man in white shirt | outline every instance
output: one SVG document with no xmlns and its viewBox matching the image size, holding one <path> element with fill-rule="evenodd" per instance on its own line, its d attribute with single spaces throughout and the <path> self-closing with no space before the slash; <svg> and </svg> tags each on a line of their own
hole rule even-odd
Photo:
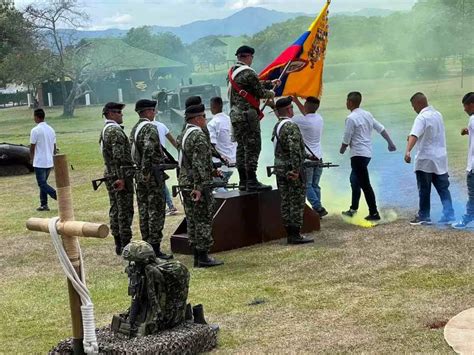
<svg viewBox="0 0 474 355">
<path fill-rule="evenodd" d="M 404 160 L 409 164 L 411 161 L 411 151 L 416 144 L 418 151 L 415 158 L 414 168 L 416 175 L 419 193 L 419 210 L 417 216 L 409 223 L 412 225 L 422 225 L 431 224 L 430 211 L 430 204 L 431 184 L 433 184 L 439 194 L 443 207 L 443 216 L 438 223 L 446 224 L 454 222 L 454 211 L 452 205 L 451 195 L 449 191 L 449 181 L 447 155 L 444 124 L 442 115 L 431 106 L 428 105 L 427 97 L 422 93 L 418 92 L 412 96 L 410 100 L 414 111 L 418 114 L 415 120 L 409 136 Z"/>
<path fill-rule="evenodd" d="M 298 125 L 304 141 L 306 153 L 315 157 L 322 162 L 322 150 L 321 143 L 323 128 L 323 118 L 317 111 L 321 101 L 315 97 L 307 97 L 304 106 L 295 95 L 292 100 L 299 108 L 301 115 L 296 115 L 291 120 Z M 327 210 L 322 206 L 321 199 L 321 190 L 319 183 L 323 171 L 322 167 L 313 167 L 311 168 L 305 168 L 306 178 L 306 197 L 311 204 L 313 209 L 322 217 L 328 214 Z"/>
<path fill-rule="evenodd" d="M 157 127 L 160 141 L 162 147 L 166 148 L 165 139 L 167 139 L 173 146 L 173 147 L 177 149 L 177 144 L 175 139 L 166 125 L 161 122 L 157 121 L 155 116 L 155 120 L 152 123 Z M 165 181 L 164 191 L 165 193 L 165 200 L 168 207 L 166 214 L 167 216 L 171 215 L 175 215 L 178 211 L 174 205 L 168 188 Z"/>
<path fill-rule="evenodd" d="M 459 229 L 463 229 L 471 225 L 474 220 L 474 145 L 474 92 L 469 92 L 463 97 L 462 102 L 464 107 L 464 111 L 470 116 L 467 128 L 463 128 L 461 131 L 461 135 L 469 135 L 469 143 L 467 165 L 467 178 L 468 200 L 466 207 L 466 213 L 458 223 L 451 224 L 453 228 Z"/>
<path fill-rule="evenodd" d="M 371 113 L 360 108 L 362 97 L 361 92 L 352 92 L 347 95 L 346 108 L 351 111 L 346 120 L 343 141 L 340 148 L 340 153 L 344 154 L 347 148 L 350 147 L 351 155 L 351 170 L 350 180 L 352 191 L 352 203 L 349 210 L 341 213 L 345 216 L 352 217 L 357 213 L 362 189 L 369 209 L 369 215 L 364 218 L 369 221 L 376 221 L 381 219 L 377 208 L 375 195 L 370 182 L 369 173 L 367 168 L 372 156 L 372 145 L 371 134 L 374 129 L 388 142 L 388 151 L 395 151 L 396 148 L 384 126 L 377 121 Z"/>
<path fill-rule="evenodd" d="M 37 208 L 37 211 L 49 211 L 48 202 L 48 195 L 55 200 L 57 199 L 56 190 L 47 183 L 51 168 L 53 167 L 53 156 L 56 151 L 56 140 L 55 131 L 45 121 L 45 113 L 43 109 L 36 109 L 34 112 L 34 120 L 37 125 L 31 130 L 30 139 L 30 156 L 35 172 L 37 182 L 40 189 L 40 207 Z"/>
<path fill-rule="evenodd" d="M 221 97 L 213 97 L 210 101 L 210 107 L 213 118 L 207 125 L 210 135 L 211 144 L 213 144 L 220 156 L 230 164 L 235 164 L 236 160 L 236 154 L 237 144 L 232 141 L 231 132 L 232 128 L 231 124 L 230 117 L 223 112 L 223 102 Z M 223 181 L 228 182 L 233 173 L 233 171 L 225 166 L 221 169 Z M 219 158 L 213 157 L 213 162 L 220 162 Z"/>
</svg>

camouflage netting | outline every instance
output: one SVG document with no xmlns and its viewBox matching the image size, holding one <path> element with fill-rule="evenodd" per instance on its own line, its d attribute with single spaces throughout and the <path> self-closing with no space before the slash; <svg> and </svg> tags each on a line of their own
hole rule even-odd
<svg viewBox="0 0 474 355">
<path fill-rule="evenodd" d="M 109 354 L 113 355 L 126 354 L 194 354 L 208 352 L 215 348 L 217 344 L 217 331 L 208 325 L 198 324 L 189 322 L 186 322 L 174 328 L 162 331 L 157 334 L 141 337 L 129 338 L 123 335 L 114 333 L 107 327 L 97 329 L 97 338 L 100 354 Z M 50 350 L 49 354 L 72 354 L 72 342 L 70 338 L 60 342 L 57 346 Z"/>
</svg>

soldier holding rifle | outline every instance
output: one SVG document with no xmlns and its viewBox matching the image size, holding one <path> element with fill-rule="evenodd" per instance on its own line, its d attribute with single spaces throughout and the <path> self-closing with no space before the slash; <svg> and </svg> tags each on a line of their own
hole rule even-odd
<svg viewBox="0 0 474 355">
<path fill-rule="evenodd" d="M 132 238 L 132 232 L 131 227 L 134 213 L 133 202 L 134 189 L 133 188 L 133 173 L 131 174 L 122 167 L 134 165 L 131 158 L 131 150 L 129 141 L 121 125 L 123 122 L 123 116 L 122 111 L 125 105 L 120 103 L 110 102 L 104 106 L 102 113 L 105 119 L 104 127 L 101 133 L 100 140 L 101 149 L 104 161 L 105 169 L 104 175 L 110 202 L 110 208 L 109 213 L 111 230 L 115 243 L 115 250 L 117 255 L 121 255 L 123 248 L 129 243 Z"/>
</svg>

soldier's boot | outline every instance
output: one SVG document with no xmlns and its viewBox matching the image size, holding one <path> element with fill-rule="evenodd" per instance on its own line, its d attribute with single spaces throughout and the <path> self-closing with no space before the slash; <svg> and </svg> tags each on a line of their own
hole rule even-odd
<svg viewBox="0 0 474 355">
<path fill-rule="evenodd" d="M 207 251 L 198 251 L 198 263 L 197 267 L 200 268 L 204 268 L 218 266 L 224 264 L 224 262 L 217 260 L 214 258 L 209 256 Z"/>
<path fill-rule="evenodd" d="M 115 247 L 115 251 L 116 255 L 121 256 L 123 247 L 122 244 L 120 236 L 114 236 Z"/>
<path fill-rule="evenodd" d="M 256 171 L 254 170 L 247 170 L 247 191 L 250 192 L 256 192 L 261 191 L 272 190 L 272 186 L 268 185 L 265 185 L 261 183 L 257 180 Z"/>
<path fill-rule="evenodd" d="M 239 178 L 239 182 L 238 189 L 241 191 L 246 191 L 247 187 L 247 173 L 245 168 L 239 168 L 238 170 Z"/>
<path fill-rule="evenodd" d="M 194 320 L 194 323 L 201 324 L 208 324 L 205 319 L 204 314 L 203 305 L 201 304 L 199 304 L 193 307 L 192 308 L 192 312 Z"/>
<path fill-rule="evenodd" d="M 188 321 L 192 321 L 193 319 L 193 312 L 192 307 L 190 303 L 189 302 L 186 306 L 185 313 L 185 320 Z"/>
<path fill-rule="evenodd" d="M 300 227 L 292 225 L 286 227 L 288 237 L 287 238 L 287 242 L 292 245 L 299 244 L 314 243 L 314 239 L 301 236 L 300 231 Z"/>
<path fill-rule="evenodd" d="M 193 266 L 196 267 L 198 267 L 199 259 L 199 253 L 197 249 L 195 248 L 193 248 L 194 262 Z"/>
<path fill-rule="evenodd" d="M 155 253 L 155 256 L 158 258 L 165 260 L 169 260 L 174 258 L 175 257 L 171 254 L 169 254 L 169 255 L 162 252 L 161 253 L 160 244 L 158 243 L 154 244 L 151 244 Z"/>
</svg>

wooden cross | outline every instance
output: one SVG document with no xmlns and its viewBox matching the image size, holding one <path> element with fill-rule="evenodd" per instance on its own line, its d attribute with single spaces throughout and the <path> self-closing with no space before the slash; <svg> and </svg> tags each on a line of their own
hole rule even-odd
<svg viewBox="0 0 474 355">
<path fill-rule="evenodd" d="M 66 155 L 54 155 L 54 169 L 57 189 L 59 220 L 56 226 L 58 232 L 61 236 L 63 245 L 67 255 L 78 275 L 81 275 L 80 248 L 78 237 L 86 237 L 105 238 L 109 233 L 109 229 L 107 225 L 76 221 L 74 219 L 71 188 L 70 184 L 68 166 Z M 81 299 L 69 279 L 67 280 L 72 324 L 73 346 L 74 354 L 83 354 L 83 329 L 81 313 Z M 45 218 L 30 218 L 26 223 L 27 230 L 38 231 L 49 233 L 49 219 Z"/>
</svg>

